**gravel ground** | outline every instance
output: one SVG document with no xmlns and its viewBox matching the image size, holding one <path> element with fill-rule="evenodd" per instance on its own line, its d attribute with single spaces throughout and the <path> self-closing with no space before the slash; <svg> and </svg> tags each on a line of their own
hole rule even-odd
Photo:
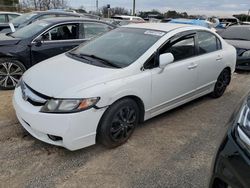
<svg viewBox="0 0 250 188">
<path fill-rule="evenodd" d="M 250 76 L 246 72 L 234 75 L 230 86 L 223 97 L 219 99 L 212 99 L 206 96 L 171 111 L 163 114 L 144 123 L 137 128 L 132 137 L 126 144 L 118 148 L 110 150 L 98 145 L 73 152 L 43 143 L 35 139 L 22 129 L 16 118 L 11 102 L 12 91 L 0 91 L 0 187 L 78 187 L 146 187 L 201 188 L 206 186 L 209 179 L 211 163 L 213 156 L 220 141 L 226 130 L 225 124 L 242 96 L 246 94 L 249 88 L 250 82 Z"/>
</svg>

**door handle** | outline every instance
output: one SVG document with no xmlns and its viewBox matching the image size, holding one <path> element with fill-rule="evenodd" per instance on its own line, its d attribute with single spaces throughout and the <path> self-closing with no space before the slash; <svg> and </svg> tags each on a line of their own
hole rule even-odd
<svg viewBox="0 0 250 188">
<path fill-rule="evenodd" d="M 193 70 L 193 69 L 197 68 L 198 64 L 190 64 L 188 67 L 189 70 Z"/>
<path fill-rule="evenodd" d="M 219 55 L 216 59 L 216 61 L 221 61 L 223 58 Z"/>
</svg>

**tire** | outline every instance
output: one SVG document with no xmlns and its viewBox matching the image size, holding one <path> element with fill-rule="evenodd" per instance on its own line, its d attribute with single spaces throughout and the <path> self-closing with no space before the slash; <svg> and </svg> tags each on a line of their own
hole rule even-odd
<svg viewBox="0 0 250 188">
<path fill-rule="evenodd" d="M 104 114 L 102 118 L 98 127 L 97 134 L 97 139 L 100 143 L 109 148 L 113 148 L 121 145 L 127 141 L 130 137 L 134 131 L 135 127 L 138 125 L 139 119 L 139 110 L 138 106 L 134 100 L 127 98 L 121 100 L 116 102 L 111 106 L 110 106 Z"/>
<path fill-rule="evenodd" d="M 22 76 L 23 74 L 26 70 L 25 66 L 19 61 L 14 59 L 8 58 L 0 58 L 0 89 L 5 90 L 9 90 L 14 89 L 19 80 Z"/>
<path fill-rule="evenodd" d="M 221 97 L 224 93 L 231 80 L 231 74 L 229 70 L 228 69 L 224 69 L 219 76 L 215 85 L 214 90 L 211 94 L 211 95 L 213 98 L 217 98 Z"/>
</svg>

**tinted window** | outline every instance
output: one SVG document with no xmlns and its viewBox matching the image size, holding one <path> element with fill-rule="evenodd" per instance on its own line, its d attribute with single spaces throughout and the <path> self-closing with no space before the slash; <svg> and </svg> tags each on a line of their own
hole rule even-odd
<svg viewBox="0 0 250 188">
<path fill-rule="evenodd" d="M 207 32 L 198 32 L 198 42 L 199 50 L 199 54 L 203 54 L 213 52 L 217 50 L 218 49 L 217 44 L 217 37 L 211 33 Z"/>
<path fill-rule="evenodd" d="M 113 63 L 120 67 L 124 67 L 128 66 L 138 59 L 143 54 L 157 41 L 166 33 L 162 32 L 154 31 L 142 29 L 124 28 L 118 28 L 103 35 L 89 42 L 82 45 L 72 52 L 79 55 L 81 54 L 92 55 L 99 57 Z"/>
<path fill-rule="evenodd" d="M 5 19 L 5 15 L 4 14 L 0 14 L 0 23 L 5 23 L 6 22 Z"/>
<path fill-rule="evenodd" d="M 83 38 L 89 39 L 93 38 L 97 36 L 106 32 L 110 31 L 111 29 L 108 25 L 96 23 L 84 23 L 84 35 L 81 35 L 85 37 Z"/>
<path fill-rule="evenodd" d="M 241 40 L 248 40 L 249 42 L 250 38 L 250 27 L 248 26 L 232 26 L 228 28 L 222 33 L 221 32 L 221 36 L 225 39 L 238 40 L 236 39 Z"/>
<path fill-rule="evenodd" d="M 63 24 L 65 25 L 60 25 L 55 27 L 44 34 L 43 35 L 43 40 L 46 41 L 64 40 L 66 40 L 77 39 L 78 37 L 77 32 L 78 28 L 78 24 Z"/>
<path fill-rule="evenodd" d="M 160 50 L 160 54 L 168 53 L 172 53 L 174 57 L 174 61 L 178 61 L 181 60 L 195 56 L 195 46 L 194 37 L 183 37 L 176 40 L 172 41 L 165 46 Z"/>
</svg>

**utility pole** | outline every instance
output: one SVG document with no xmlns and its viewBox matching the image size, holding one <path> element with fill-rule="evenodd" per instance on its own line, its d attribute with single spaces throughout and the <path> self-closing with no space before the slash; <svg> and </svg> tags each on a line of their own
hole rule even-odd
<svg viewBox="0 0 250 188">
<path fill-rule="evenodd" d="M 247 20 L 246 20 L 248 23 L 248 19 L 250 14 L 250 8 L 248 11 Z"/>
<path fill-rule="evenodd" d="M 96 9 L 97 15 L 99 12 L 99 5 L 98 0 L 96 0 Z"/>
<path fill-rule="evenodd" d="M 132 15 L 135 16 L 135 0 L 133 0 L 133 8 Z"/>
</svg>

